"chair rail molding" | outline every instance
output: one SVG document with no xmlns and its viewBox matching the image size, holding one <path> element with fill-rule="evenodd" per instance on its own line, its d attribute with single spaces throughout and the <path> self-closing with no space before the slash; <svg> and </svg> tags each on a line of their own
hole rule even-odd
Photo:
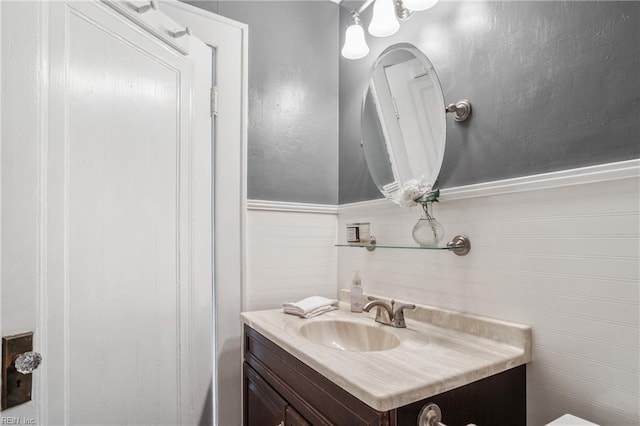
<svg viewBox="0 0 640 426">
<path fill-rule="evenodd" d="M 584 167 L 540 174 L 469 185 L 443 189 L 441 191 L 441 202 L 475 198 L 497 195 L 557 188 L 578 185 L 634 178 L 640 179 L 640 159 L 633 159 L 624 161 Z M 340 214 L 346 209 L 381 206 L 396 207 L 383 198 L 344 204 L 337 206 Z"/>
<path fill-rule="evenodd" d="M 316 204 L 292 202 L 273 201 L 261 200 L 247 200 L 247 210 L 256 210 L 303 213 L 330 214 L 338 214 L 338 206 L 334 205 Z"/>
</svg>

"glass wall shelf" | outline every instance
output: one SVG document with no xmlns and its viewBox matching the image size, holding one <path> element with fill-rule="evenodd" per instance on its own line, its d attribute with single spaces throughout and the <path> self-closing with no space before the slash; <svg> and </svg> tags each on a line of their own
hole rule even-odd
<svg viewBox="0 0 640 426">
<path fill-rule="evenodd" d="M 443 247 L 406 246 L 386 245 L 378 245 L 375 238 L 372 235 L 370 244 L 336 244 L 335 247 L 344 247 L 365 248 L 369 251 L 373 251 L 377 248 L 388 249 L 425 250 L 441 250 L 450 251 L 459 256 L 463 256 L 469 253 L 470 249 L 470 241 L 468 237 L 464 235 L 457 235 Z"/>
<path fill-rule="evenodd" d="M 375 249 L 379 248 L 400 249 L 426 250 L 452 250 L 451 248 L 445 247 L 433 247 L 411 246 L 402 246 L 382 245 L 360 244 L 336 244 L 335 247 L 343 247 L 370 248 Z"/>
</svg>

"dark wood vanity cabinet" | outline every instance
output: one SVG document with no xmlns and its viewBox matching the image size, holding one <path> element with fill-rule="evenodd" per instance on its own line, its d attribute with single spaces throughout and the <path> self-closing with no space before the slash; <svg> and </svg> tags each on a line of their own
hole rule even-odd
<svg viewBox="0 0 640 426">
<path fill-rule="evenodd" d="M 425 404 L 436 403 L 442 411 L 442 422 L 448 426 L 465 426 L 471 423 L 481 426 L 524 426 L 526 422 L 526 371 L 524 365 L 403 407 L 381 412 L 372 408 L 350 394 L 251 328 L 245 325 L 244 334 L 245 355 L 244 370 L 244 426 L 283 426 L 320 425 L 354 426 L 360 425 L 399 426 L 415 426 L 421 409 Z"/>
</svg>

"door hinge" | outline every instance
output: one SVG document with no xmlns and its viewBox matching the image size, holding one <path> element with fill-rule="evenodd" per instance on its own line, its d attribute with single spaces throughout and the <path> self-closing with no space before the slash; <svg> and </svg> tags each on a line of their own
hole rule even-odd
<svg viewBox="0 0 640 426">
<path fill-rule="evenodd" d="M 395 115 L 398 121 L 400 118 L 400 117 L 397 104 L 395 98 L 391 97 L 392 104 L 394 111 Z"/>
<path fill-rule="evenodd" d="M 217 116 L 218 112 L 218 88 L 219 87 L 215 86 L 210 90 L 210 111 L 211 117 Z"/>
</svg>

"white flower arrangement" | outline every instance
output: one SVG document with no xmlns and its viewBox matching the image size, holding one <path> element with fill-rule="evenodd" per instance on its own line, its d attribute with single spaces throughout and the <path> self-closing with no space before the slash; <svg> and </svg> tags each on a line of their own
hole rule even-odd
<svg viewBox="0 0 640 426">
<path fill-rule="evenodd" d="M 430 202 L 438 202 L 439 190 L 432 191 L 432 187 L 427 181 L 424 175 L 419 179 L 411 179 L 405 182 L 397 198 L 398 204 L 404 207 L 413 207 L 419 204 L 425 205 L 423 204 Z"/>
</svg>

